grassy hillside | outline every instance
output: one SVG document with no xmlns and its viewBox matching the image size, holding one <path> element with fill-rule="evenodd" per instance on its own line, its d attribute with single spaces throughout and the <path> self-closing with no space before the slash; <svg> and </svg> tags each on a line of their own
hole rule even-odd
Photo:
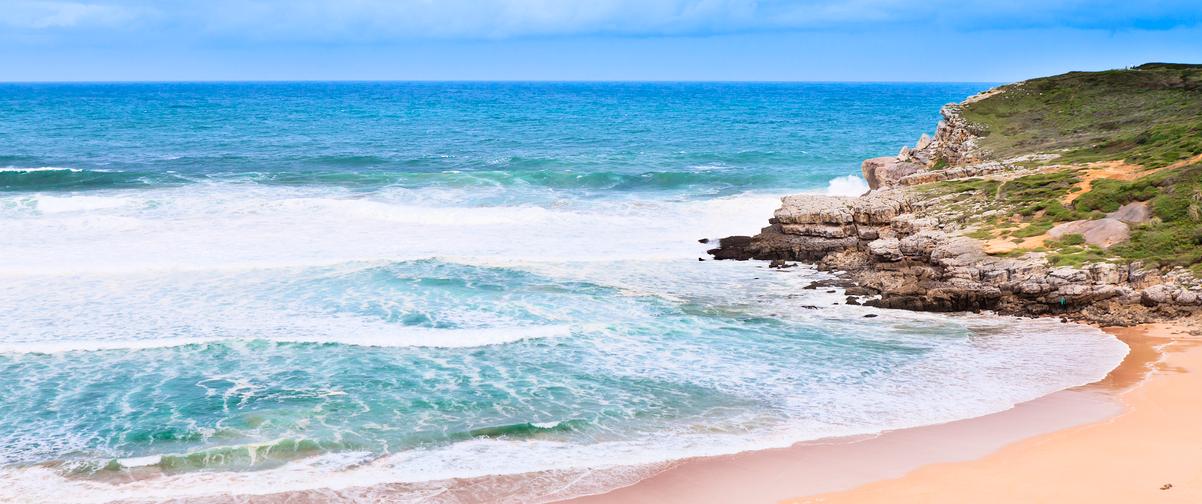
<svg viewBox="0 0 1202 504">
<path fill-rule="evenodd" d="M 980 145 L 999 160 L 1032 153 L 1059 153 L 1060 157 L 1033 167 L 1035 172 L 1021 176 L 944 181 L 923 189 L 933 195 L 951 195 L 964 208 L 963 219 L 973 226 L 972 237 L 1016 244 L 1006 253 L 1045 252 L 1054 264 L 1077 265 L 1098 261 L 1138 261 L 1161 266 L 1185 266 L 1202 276 L 1202 157 L 1202 75 L 1202 65 L 1149 63 L 1132 69 L 1097 72 L 1075 72 L 1004 86 L 1003 92 L 964 106 L 964 116 L 987 132 Z M 1145 202 L 1152 213 L 1149 221 L 1131 226 L 1130 239 L 1106 249 L 1084 243 L 1079 234 L 1054 240 L 1045 236 L 1046 231 L 1062 222 L 1100 219 L 1126 203 Z"/>
<path fill-rule="evenodd" d="M 965 119 L 984 127 L 986 134 L 981 145 L 996 157 L 1005 158 L 1036 152 L 1061 152 L 1066 161 L 1122 160 L 1151 167 L 1168 164 L 1202 152 L 1202 65 L 1150 63 L 1130 69 L 1095 72 L 1074 72 L 1007 85 L 1002 93 L 968 105 L 964 109 Z"/>
</svg>

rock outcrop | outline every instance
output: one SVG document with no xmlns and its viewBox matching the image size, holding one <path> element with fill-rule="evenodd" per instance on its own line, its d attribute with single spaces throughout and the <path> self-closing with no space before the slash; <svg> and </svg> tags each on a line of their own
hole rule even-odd
<svg viewBox="0 0 1202 504">
<path fill-rule="evenodd" d="M 1021 83 L 985 91 L 959 104 L 948 104 L 941 109 L 942 118 L 933 137 L 924 134 L 913 147 L 903 147 L 896 156 L 871 158 L 860 166 L 871 191 L 855 198 L 812 195 L 785 196 L 767 225 L 757 235 L 725 237 L 710 253 L 717 259 L 770 259 L 779 267 L 790 261 L 813 262 L 823 269 L 840 272 L 842 280 L 860 291 L 876 294 L 875 298 L 855 302 L 879 307 L 934 311 L 987 310 L 1022 316 L 1056 315 L 1108 324 L 1130 324 L 1202 311 L 1202 284 L 1184 269 L 1163 270 L 1132 263 L 1099 262 L 1078 267 L 1054 267 L 1038 236 L 1010 234 L 1008 243 L 1038 242 L 1024 247 L 1024 255 L 990 255 L 983 250 L 987 243 L 969 236 L 981 236 L 980 222 L 1017 224 L 1025 219 L 1042 218 L 1042 208 L 1025 215 L 1016 208 L 995 205 L 1006 181 L 1045 172 L 1040 169 L 1060 155 L 1055 152 L 1011 152 L 1012 159 L 996 159 L 980 145 L 989 130 L 966 119 L 965 108 L 1014 90 L 1025 92 Z M 1135 201 L 1101 218 L 1061 223 L 1051 228 L 1047 237 L 1064 241 L 1068 235 L 1081 235 L 1084 242 L 1106 248 L 1129 239 L 1131 226 L 1148 222 L 1154 213 L 1146 202 Z M 976 196 L 957 190 L 937 194 L 913 185 L 987 177 L 999 182 L 996 193 Z M 1058 264 L 1083 260 L 1083 252 L 1062 253 L 1055 257 Z"/>
<path fill-rule="evenodd" d="M 926 150 L 926 161 L 931 164 L 943 162 L 948 165 L 961 165 L 975 163 L 984 160 L 986 156 L 979 147 L 978 141 L 986 132 L 981 126 L 971 123 L 963 117 L 961 104 L 947 104 L 941 110 L 942 120 L 937 127 L 935 136 Z"/>
<path fill-rule="evenodd" d="M 913 148 L 906 146 L 902 147 L 898 155 L 866 159 L 861 166 L 862 173 L 871 190 L 902 185 L 912 185 L 957 178 L 979 176 L 1004 171 L 1013 168 L 1007 163 L 984 161 L 984 154 L 978 146 L 978 140 L 985 130 L 963 118 L 960 104 L 947 104 L 941 111 L 943 119 L 939 124 L 933 138 L 923 134 Z M 950 165 L 956 168 L 942 170 Z"/>
<path fill-rule="evenodd" d="M 1117 210 L 1108 214 L 1107 217 L 1129 224 L 1137 224 L 1147 222 L 1152 218 L 1152 212 L 1148 202 L 1135 201 L 1122 206 Z"/>
<path fill-rule="evenodd" d="M 1049 236 L 1056 239 L 1060 239 L 1069 234 L 1081 234 L 1085 242 L 1094 245 L 1104 248 L 1108 248 L 1116 244 L 1127 240 L 1130 236 L 1130 231 L 1128 225 L 1120 220 L 1108 217 L 1095 220 L 1080 220 L 1067 222 L 1057 225 L 1048 231 Z"/>
<path fill-rule="evenodd" d="M 813 262 L 823 269 L 845 271 L 849 281 L 880 296 L 862 303 L 870 306 L 926 311 L 963 311 L 994 310 L 1001 313 L 1029 316 L 1054 315 L 1085 319 L 1106 324 L 1130 324 L 1191 312 L 1202 307 L 1202 289 L 1190 283 L 1189 275 L 1168 276 L 1134 265 L 1102 263 L 1081 268 L 1051 267 L 1041 253 L 1029 253 L 1020 257 L 1001 257 L 984 254 L 980 241 L 948 232 L 937 220 L 921 215 L 922 205 L 903 189 L 876 190 L 857 198 L 810 195 L 786 196 L 769 225 L 756 235 L 724 238 L 710 253 L 719 259 L 753 259 Z"/>
<path fill-rule="evenodd" d="M 924 170 L 924 165 L 909 161 L 903 161 L 898 157 L 879 157 L 866 160 L 861 165 L 862 173 L 870 188 L 875 189 L 897 185 L 900 180 L 907 176 L 912 175 Z M 903 151 L 903 155 L 908 152 Z"/>
</svg>

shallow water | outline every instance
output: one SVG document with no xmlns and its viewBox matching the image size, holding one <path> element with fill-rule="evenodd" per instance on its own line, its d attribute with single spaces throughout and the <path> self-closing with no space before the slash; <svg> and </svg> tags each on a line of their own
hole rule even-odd
<svg viewBox="0 0 1202 504">
<path fill-rule="evenodd" d="M 822 274 L 806 268 L 772 272 L 755 263 L 698 262 L 706 247 L 696 239 L 750 232 L 762 226 L 783 193 L 803 191 L 854 194 L 864 190 L 858 160 L 894 150 L 934 127 L 939 106 L 982 89 L 984 85 L 842 84 L 507 84 L 309 83 L 275 84 L 0 85 L 0 184 L 0 389 L 0 501 L 101 501 L 133 496 L 160 499 L 225 491 L 248 493 L 408 482 L 574 468 L 613 468 L 931 423 L 984 414 L 1103 376 L 1127 352 L 1121 342 L 1092 329 L 1043 321 L 888 312 L 842 305 L 839 293 L 801 289 Z M 113 485 L 129 470 L 149 479 Z"/>
</svg>

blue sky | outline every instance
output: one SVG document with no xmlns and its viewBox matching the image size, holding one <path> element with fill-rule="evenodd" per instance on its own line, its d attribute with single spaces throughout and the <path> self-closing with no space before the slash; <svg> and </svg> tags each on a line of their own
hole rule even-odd
<svg viewBox="0 0 1202 504">
<path fill-rule="evenodd" d="M 0 0 L 0 81 L 397 79 L 434 80 L 808 80 L 1001 82 L 1066 71 L 1116 68 L 1151 61 L 1202 62 L 1202 1 L 973 0 L 392 0 Z"/>
</svg>

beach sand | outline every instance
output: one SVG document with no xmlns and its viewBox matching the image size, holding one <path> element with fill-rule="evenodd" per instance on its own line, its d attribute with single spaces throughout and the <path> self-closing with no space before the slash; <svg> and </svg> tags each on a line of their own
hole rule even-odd
<svg viewBox="0 0 1202 504">
<path fill-rule="evenodd" d="M 1194 321 L 1107 329 L 1133 349 L 1123 363 L 1098 383 L 1053 394 L 992 415 L 944 424 L 888 432 L 875 437 L 798 444 L 788 448 L 682 461 L 652 477 L 613 492 L 571 500 L 575 503 L 666 503 L 789 502 L 794 503 L 929 502 L 1202 502 L 1202 372 L 1202 337 L 1187 334 L 1198 329 Z"/>
<path fill-rule="evenodd" d="M 984 458 L 970 462 L 927 466 L 898 479 L 874 483 L 846 492 L 795 499 L 789 502 L 841 503 L 902 502 L 950 503 L 975 502 L 1050 502 L 1128 503 L 1143 502 L 1202 502 L 1202 345 L 1202 337 L 1187 333 L 1198 330 L 1181 324 L 1159 325 L 1111 330 L 1127 341 L 1136 341 L 1132 347 L 1150 342 L 1161 346 L 1164 356 L 1147 379 L 1134 388 L 1118 393 L 1124 412 L 1108 420 L 1048 434 L 1013 444 Z"/>
</svg>

